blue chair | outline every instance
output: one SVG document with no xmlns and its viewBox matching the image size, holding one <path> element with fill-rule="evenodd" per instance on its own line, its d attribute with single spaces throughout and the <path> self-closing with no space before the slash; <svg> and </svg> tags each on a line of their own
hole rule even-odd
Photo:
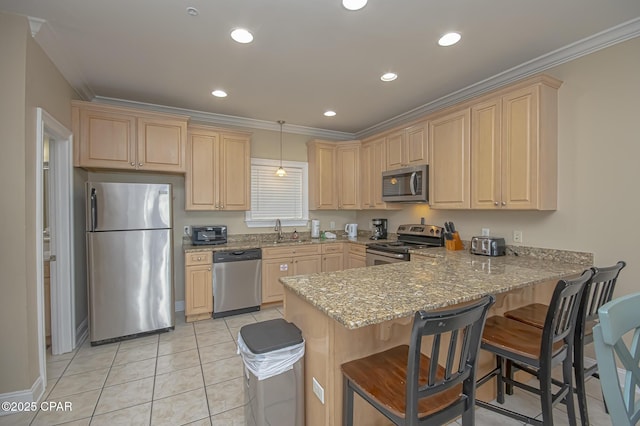
<svg viewBox="0 0 640 426">
<path fill-rule="evenodd" d="M 612 300 L 599 308 L 599 324 L 593 328 L 593 336 L 598 366 L 600 373 L 600 381 L 605 401 L 607 405 L 613 426 L 636 425 L 640 419 L 640 408 L 636 399 L 636 392 L 640 385 L 640 292 Z M 623 341 L 623 336 L 630 332 L 634 332 L 629 346 Z M 618 373 L 621 369 L 624 373 L 624 383 L 620 382 Z"/>
</svg>

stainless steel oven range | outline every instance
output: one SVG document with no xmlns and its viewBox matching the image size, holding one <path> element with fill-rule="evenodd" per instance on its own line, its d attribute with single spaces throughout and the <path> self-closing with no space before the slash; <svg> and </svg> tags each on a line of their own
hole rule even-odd
<svg viewBox="0 0 640 426">
<path fill-rule="evenodd" d="M 444 246 L 444 229 L 440 227 L 432 225 L 412 224 L 407 224 L 398 226 L 397 233 L 398 237 L 396 242 L 368 244 L 366 252 L 366 265 L 371 266 L 406 261 L 410 261 L 409 249 L 420 249 L 432 247 L 440 247 Z"/>
</svg>

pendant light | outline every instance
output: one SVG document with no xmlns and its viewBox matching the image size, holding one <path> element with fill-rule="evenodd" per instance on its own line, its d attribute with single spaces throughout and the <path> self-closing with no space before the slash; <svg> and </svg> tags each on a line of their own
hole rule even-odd
<svg viewBox="0 0 640 426">
<path fill-rule="evenodd" d="M 276 175 L 280 177 L 286 176 L 287 174 L 283 167 L 282 166 L 282 149 L 283 143 L 282 145 L 283 129 L 283 125 L 286 121 L 280 120 L 276 121 L 280 124 L 280 166 L 276 172 Z"/>
</svg>

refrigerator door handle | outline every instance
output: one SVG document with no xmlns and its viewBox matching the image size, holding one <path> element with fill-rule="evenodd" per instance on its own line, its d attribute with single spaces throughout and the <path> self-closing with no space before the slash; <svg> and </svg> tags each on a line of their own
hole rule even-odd
<svg viewBox="0 0 640 426">
<path fill-rule="evenodd" d="M 96 190 L 97 189 L 93 188 L 91 190 L 91 194 L 90 199 L 91 205 L 90 210 L 91 208 L 91 220 L 90 229 L 91 231 L 95 231 L 97 224 L 98 219 L 97 214 L 97 199 Z"/>
</svg>

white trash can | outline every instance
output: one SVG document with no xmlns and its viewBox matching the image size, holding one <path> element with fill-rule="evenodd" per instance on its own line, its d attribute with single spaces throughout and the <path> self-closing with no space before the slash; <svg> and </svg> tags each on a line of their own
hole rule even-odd
<svg viewBox="0 0 640 426">
<path fill-rule="evenodd" d="M 281 319 L 276 319 L 243 326 L 238 334 L 238 351 L 243 358 L 245 374 L 245 423 L 249 426 L 304 426 L 304 340 L 299 329 L 293 324 Z"/>
</svg>

